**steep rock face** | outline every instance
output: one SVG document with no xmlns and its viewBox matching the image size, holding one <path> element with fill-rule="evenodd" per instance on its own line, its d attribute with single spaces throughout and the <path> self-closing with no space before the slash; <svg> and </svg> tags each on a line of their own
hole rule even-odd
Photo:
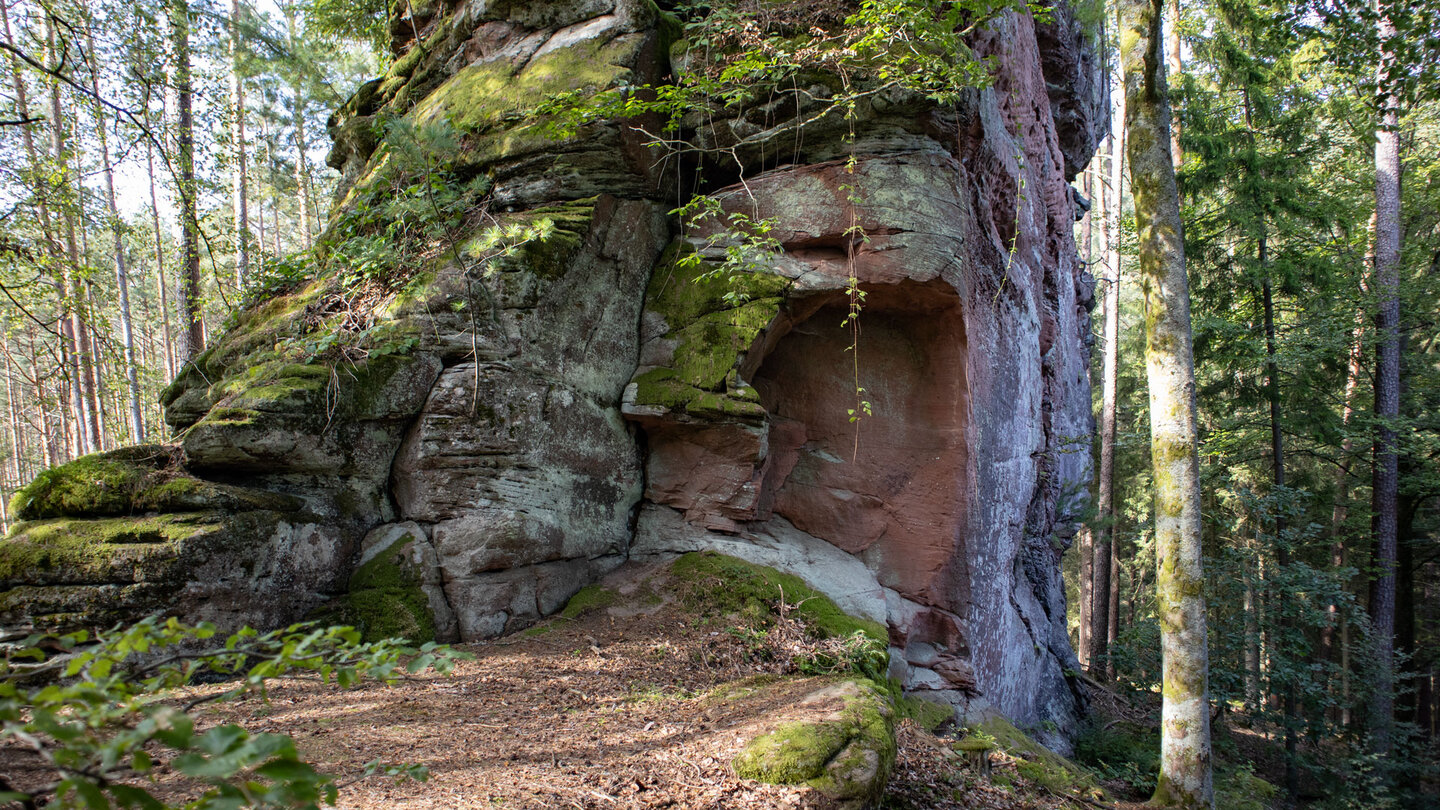
<svg viewBox="0 0 1440 810">
<path fill-rule="evenodd" d="M 890 627 L 892 676 L 964 711 L 999 710 L 1061 745 L 1080 708 L 1063 671 L 1075 666 L 1065 631 L 1059 555 L 1072 533 L 1088 471 L 1089 399 L 1086 359 L 1091 283 L 1074 255 L 1072 178 L 1093 150 L 1104 96 L 1084 34 L 1065 5 L 1038 29 L 1028 15 L 1004 14 L 969 44 L 979 57 L 993 57 L 993 84 L 944 107 L 899 90 L 864 96 L 850 117 L 816 116 L 799 138 L 793 125 L 815 109 L 781 105 L 715 118 L 703 137 L 733 157 L 742 183 L 710 190 L 725 212 L 768 223 L 782 250 L 756 268 L 727 273 L 721 263 L 735 237 L 709 225 L 676 236 L 673 165 L 635 125 L 603 118 L 566 124 L 534 110 L 550 99 L 661 80 L 686 53 L 676 23 L 648 0 L 467 1 L 452 8 L 398 4 L 391 29 L 400 57 L 386 76 L 366 85 L 331 119 L 332 165 L 346 176 L 345 202 L 330 229 L 331 242 L 374 226 L 367 213 L 440 171 L 465 213 L 430 249 L 402 259 L 414 283 L 356 288 L 336 275 L 294 286 L 253 307 L 165 393 L 179 447 L 71 464 L 69 478 L 36 481 L 17 505 L 26 522 L 0 548 L 0 616 L 6 624 L 109 622 L 163 609 L 229 624 L 291 622 L 350 589 L 338 614 L 363 623 L 376 611 L 411 615 L 405 630 L 470 640 L 525 627 L 625 559 L 711 548 L 795 573 L 851 612 Z M 353 350 L 319 346 L 317 335 L 348 320 L 356 289 L 370 290 Z M 492 227 L 540 222 L 544 233 L 482 263 Z M 437 127 L 421 168 L 403 168 L 421 134 Z M 120 465 L 123 496 L 85 464 Z M 411 130 L 376 130 L 385 116 L 405 116 Z M 155 494 L 172 480 L 201 495 Z"/>
</svg>

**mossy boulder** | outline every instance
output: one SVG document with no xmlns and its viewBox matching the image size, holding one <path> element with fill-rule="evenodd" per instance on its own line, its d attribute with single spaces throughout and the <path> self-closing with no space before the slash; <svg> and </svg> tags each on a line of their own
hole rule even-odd
<svg viewBox="0 0 1440 810">
<path fill-rule="evenodd" d="M 843 808 L 872 807 L 882 795 L 896 756 L 895 715 L 888 692 L 869 680 L 845 680 L 821 688 L 803 698 L 791 711 L 799 717 L 781 722 L 777 727 L 751 741 L 731 764 L 739 777 L 777 784 L 806 784 Z"/>
<path fill-rule="evenodd" d="M 967 726 L 966 734 L 956 746 L 962 750 L 1001 750 L 1016 760 L 1016 769 L 1021 776 L 1043 786 L 1056 795 L 1082 797 L 1088 799 L 1100 798 L 1104 795 L 1097 776 L 1090 770 L 1043 746 L 998 713 Z"/>
<path fill-rule="evenodd" d="M 815 634 L 828 638 L 845 638 L 858 632 L 881 645 L 888 643 L 888 630 L 878 622 L 849 616 L 829 598 L 809 586 L 798 576 L 729 556 L 707 551 L 684 554 L 674 563 L 673 571 L 678 581 L 691 586 L 684 598 L 690 608 L 721 615 L 738 615 L 764 622 L 774 615 L 779 602 L 783 599 L 790 616 L 801 621 Z"/>
<path fill-rule="evenodd" d="M 12 497 L 11 510 L 20 520 L 30 521 L 66 517 L 134 515 L 152 512 L 190 512 L 220 509 L 240 511 L 250 510 L 293 511 L 302 507 L 299 499 L 279 493 L 206 481 L 189 474 L 184 465 L 184 455 L 178 447 L 167 445 L 143 445 L 90 455 L 44 471 Z"/>
<path fill-rule="evenodd" d="M 356 627 L 367 642 L 399 637 L 415 644 L 453 639 L 455 621 L 443 594 L 436 554 L 423 529 L 415 523 L 386 524 L 370 532 L 361 544 L 359 562 L 348 581 L 346 593 L 319 607 L 310 617 L 331 624 L 344 624 Z"/>
<path fill-rule="evenodd" d="M 626 398 L 627 413 L 636 416 L 675 413 L 704 418 L 729 418 L 758 421 L 766 416 L 757 393 L 736 374 L 749 352 L 782 310 L 790 279 L 760 270 L 723 270 L 719 259 L 708 258 L 696 261 L 694 245 L 679 239 L 669 246 L 657 265 L 646 293 L 646 319 L 664 334 L 654 344 L 664 348 L 633 376 Z"/>
</svg>

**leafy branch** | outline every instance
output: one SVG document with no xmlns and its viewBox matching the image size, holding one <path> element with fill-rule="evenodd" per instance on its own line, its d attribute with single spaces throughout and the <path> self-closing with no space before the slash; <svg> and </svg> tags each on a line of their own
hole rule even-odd
<svg viewBox="0 0 1440 810">
<path fill-rule="evenodd" d="M 0 668 L 0 741 L 13 741 L 34 754 L 52 778 L 36 786 L 0 785 L 0 802 L 18 802 L 24 806 L 80 806 L 94 810 L 116 807 L 158 810 L 169 807 L 152 792 L 155 770 L 164 763 L 200 795 L 182 805 L 193 810 L 250 807 L 312 808 L 336 802 L 338 783 L 302 760 L 291 737 L 279 734 L 253 734 L 238 725 L 223 725 L 198 733 L 191 712 L 203 703 L 249 694 L 264 697 L 272 680 L 315 679 L 347 688 L 367 679 L 390 683 L 430 669 L 444 675 L 468 655 L 431 643 L 413 648 L 396 639 L 363 644 L 356 629 L 300 624 L 266 633 L 245 628 L 221 640 L 212 624 L 193 625 L 151 617 L 130 627 L 97 634 L 93 640 L 84 631 L 61 635 L 33 635 L 8 648 Z M 229 687 L 177 706 L 172 689 L 191 683 L 199 674 L 226 679 Z M 375 764 L 368 765 L 364 776 L 379 774 L 424 780 L 424 768 Z"/>
</svg>

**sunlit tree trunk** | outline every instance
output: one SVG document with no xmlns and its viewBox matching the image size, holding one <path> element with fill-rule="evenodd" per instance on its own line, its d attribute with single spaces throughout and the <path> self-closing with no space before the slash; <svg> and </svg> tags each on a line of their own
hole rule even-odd
<svg viewBox="0 0 1440 810">
<path fill-rule="evenodd" d="M 248 280 L 250 260 L 249 255 L 249 242 L 247 162 L 245 127 L 246 111 L 245 93 L 242 75 L 241 54 L 240 5 L 239 0 L 231 0 L 230 40 L 230 75 L 232 102 L 232 204 L 235 234 L 235 281 L 238 289 L 243 290 Z"/>
<path fill-rule="evenodd" d="M 1145 306 L 1146 357 L 1150 412 L 1157 564 L 1156 590 L 1163 665 L 1160 768 L 1153 804 L 1189 808 L 1213 808 L 1205 599 L 1201 552 L 1200 488 L 1190 308 L 1178 194 L 1169 146 L 1170 114 L 1162 52 L 1161 0 L 1121 0 L 1119 34 L 1125 83 L 1128 153 L 1137 224 L 1139 273 Z"/>
<path fill-rule="evenodd" d="M 1167 15 L 1171 23 L 1166 28 L 1166 66 L 1170 86 L 1178 85 L 1183 69 L 1180 32 L 1181 14 L 1180 0 L 1167 0 Z M 1183 164 L 1183 151 L 1181 145 L 1181 125 L 1178 119 L 1172 119 L 1170 150 L 1172 163 L 1177 173 Z"/>
<path fill-rule="evenodd" d="M 68 326 L 67 338 L 70 361 L 70 400 L 75 422 L 73 455 L 88 454 L 98 449 L 98 418 L 94 410 L 94 380 L 90 356 L 90 340 L 85 314 L 85 298 L 80 277 L 81 260 L 77 237 L 74 208 L 67 199 L 61 206 L 66 263 L 63 275 L 65 313 Z M 76 191 L 70 187 L 68 149 L 59 80 L 51 78 L 50 85 L 51 143 L 53 164 L 57 181 L 68 196 Z M 50 65 L 58 71 L 59 66 L 54 22 L 47 18 L 46 39 Z"/>
<path fill-rule="evenodd" d="M 182 363 L 188 363 L 205 350 L 205 340 L 199 259 L 199 228 L 197 213 L 192 105 L 193 93 L 191 77 L 189 33 L 189 10 L 187 0 L 170 0 L 169 13 L 172 30 L 175 65 L 174 71 L 177 105 L 176 133 L 177 149 L 177 192 L 182 232 L 182 265 L 179 277 L 178 306 L 181 326 L 176 358 Z"/>
<path fill-rule="evenodd" d="M 1377 71 L 1378 99 L 1381 115 L 1375 146 L 1376 199 L 1375 280 L 1379 301 L 1375 379 L 1375 410 L 1378 426 L 1374 449 L 1372 507 L 1375 556 L 1370 601 L 1375 672 L 1371 680 L 1372 693 L 1368 719 L 1374 751 L 1386 755 L 1393 746 L 1394 673 L 1393 669 L 1396 595 L 1398 476 L 1397 440 L 1394 422 L 1399 413 L 1400 338 L 1399 325 L 1400 176 L 1398 100 L 1391 75 L 1396 61 L 1392 44 L 1397 32 L 1389 16 L 1389 4 L 1381 2 L 1377 29 L 1381 45 L 1381 63 Z"/>
<path fill-rule="evenodd" d="M 1095 597 L 1093 577 L 1093 548 L 1098 525 L 1084 525 L 1080 531 L 1078 546 L 1078 609 L 1077 658 L 1084 669 L 1091 669 L 1089 654 L 1093 604 Z M 1080 254 L 1088 269 L 1092 267 L 1092 241 L 1095 217 L 1103 217 L 1103 196 L 1095 193 L 1099 185 L 1092 180 L 1097 165 L 1103 158 L 1103 153 L 1097 153 L 1096 158 L 1082 176 L 1082 192 L 1091 202 L 1091 208 L 1083 214 L 1080 225 Z"/>
<path fill-rule="evenodd" d="M 130 283 L 123 238 L 124 223 L 118 210 L 114 186 L 113 168 L 109 151 L 104 107 L 99 103 L 100 93 L 97 63 L 91 62 L 91 87 L 96 99 L 95 111 L 107 204 L 111 222 L 113 260 L 117 283 L 118 304 L 127 386 L 131 442 L 142 444 L 145 440 L 145 428 L 140 396 L 139 378 L 135 350 L 135 342 L 130 300 Z M 86 35 L 92 61 L 97 58 L 91 26 L 87 20 Z"/>
<path fill-rule="evenodd" d="M 161 315 L 162 334 L 165 359 L 166 380 L 173 379 L 176 373 L 176 357 L 170 318 L 169 292 L 165 274 L 163 236 L 158 206 L 157 181 L 155 171 L 153 142 L 146 138 L 146 156 L 153 231 L 155 246 L 155 261 L 156 287 Z M 149 116 L 147 111 L 147 126 L 150 126 Z"/>
<path fill-rule="evenodd" d="M 292 116 L 296 153 L 295 176 L 300 211 L 301 231 L 304 247 L 308 250 L 312 245 L 312 209 L 313 205 L 308 160 L 306 149 L 307 142 L 304 113 L 304 96 L 300 87 L 297 85 L 292 87 Z M 287 39 L 293 52 L 299 50 L 295 21 L 294 7 L 287 5 L 282 10 L 285 16 Z"/>
</svg>

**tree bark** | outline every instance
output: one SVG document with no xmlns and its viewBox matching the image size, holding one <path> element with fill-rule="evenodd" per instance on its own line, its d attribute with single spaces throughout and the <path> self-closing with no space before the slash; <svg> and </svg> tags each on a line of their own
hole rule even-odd
<svg viewBox="0 0 1440 810">
<path fill-rule="evenodd" d="M 156 287 L 160 306 L 165 356 L 166 380 L 172 380 L 176 374 L 176 355 L 170 319 L 169 293 L 164 271 L 165 265 L 164 258 L 163 237 L 158 206 L 157 186 L 154 162 L 154 150 L 150 139 L 146 139 L 146 155 L 153 230 L 155 245 L 155 257 Z M 148 106 L 146 112 L 147 127 L 150 123 Z M 165 116 L 162 109 L 162 122 Z"/>
<path fill-rule="evenodd" d="M 1092 670 L 1089 654 L 1093 603 L 1095 596 L 1093 577 L 1093 548 L 1098 527 L 1098 493 L 1096 519 L 1092 525 L 1083 526 L 1079 535 L 1078 552 L 1078 624 L 1076 654 L 1082 669 Z M 1095 194 L 1100 185 L 1091 180 L 1096 166 L 1103 158 L 1102 151 L 1082 175 L 1082 192 L 1091 202 L 1091 208 L 1083 214 L 1079 229 L 1081 238 L 1080 253 L 1087 268 L 1092 267 L 1092 240 L 1094 217 L 1103 217 L 1104 196 Z"/>
<path fill-rule="evenodd" d="M 73 454 L 77 456 L 91 453 L 98 449 L 98 418 L 94 408 L 95 383 L 90 358 L 90 339 L 85 313 L 85 298 L 80 277 L 81 259 L 77 238 L 74 208 L 67 199 L 61 206 L 66 263 L 63 275 L 64 297 L 64 310 L 67 321 L 71 379 L 70 400 L 75 422 Z M 74 192 L 70 184 L 69 159 L 59 80 L 52 78 L 50 83 L 51 144 L 53 165 L 58 183 L 67 195 Z M 46 18 L 46 41 L 53 67 L 58 70 L 57 46 L 53 20 Z"/>
<path fill-rule="evenodd" d="M 1180 30 L 1181 14 L 1180 0 L 1167 0 L 1167 12 L 1171 23 L 1166 28 L 1166 68 L 1170 83 L 1178 82 L 1183 70 Z M 1183 164 L 1184 157 L 1181 145 L 1181 123 L 1172 119 L 1170 146 L 1172 163 L 1177 173 Z"/>
<path fill-rule="evenodd" d="M 123 222 L 117 205 L 114 186 L 113 168 L 109 152 L 104 107 L 98 101 L 100 94 L 98 74 L 99 65 L 91 62 L 91 89 L 95 96 L 96 128 L 98 132 L 107 204 L 111 222 L 113 260 L 116 277 L 122 343 L 128 392 L 128 407 L 131 443 L 144 443 L 146 439 L 140 392 L 132 316 L 129 293 L 130 284 L 123 237 Z M 92 60 L 98 58 L 90 23 L 87 17 L 86 38 Z"/>
<path fill-rule="evenodd" d="M 1378 103 L 1381 114 L 1375 145 L 1376 200 L 1375 283 L 1379 299 L 1377 318 L 1377 359 L 1375 373 L 1375 410 L 1378 428 L 1373 450 L 1372 509 L 1375 553 L 1370 603 L 1375 666 L 1368 717 L 1372 749 L 1380 755 L 1388 754 L 1393 746 L 1394 673 L 1393 668 L 1396 594 L 1398 475 L 1397 439 L 1394 424 L 1399 412 L 1400 337 L 1399 330 L 1399 283 L 1398 272 L 1400 243 L 1399 114 L 1392 76 L 1396 61 L 1392 44 L 1397 32 L 1389 16 L 1389 3 L 1381 2 L 1377 25 L 1381 48 L 1381 63 L 1377 69 Z"/>
<path fill-rule="evenodd" d="M 232 124 L 232 206 L 235 234 L 235 280 L 237 289 L 243 290 L 249 278 L 248 204 L 247 159 L 245 132 L 246 107 L 244 86 L 241 73 L 241 52 L 240 5 L 239 0 L 231 0 L 230 31 L 231 35 L 230 48 L 231 66 L 230 75 L 233 119 Z"/>
<path fill-rule="evenodd" d="M 179 279 L 178 306 L 181 326 L 177 358 L 182 363 L 188 363 L 205 350 L 205 342 L 199 259 L 199 226 L 196 213 L 196 190 L 192 104 L 193 92 L 191 78 L 189 31 L 189 9 L 187 0 L 169 0 L 169 15 L 172 28 L 175 64 L 174 84 L 177 96 L 177 191 L 182 232 L 182 267 Z"/>
<path fill-rule="evenodd" d="M 1208 686 L 1208 657 L 1201 537 L 1200 491 L 1190 307 L 1178 194 L 1170 151 L 1170 113 L 1161 47 L 1161 0 L 1121 0 L 1119 33 L 1127 109 L 1128 153 L 1137 222 L 1139 271 L 1145 304 L 1147 373 L 1151 424 L 1151 451 L 1154 476 L 1157 556 L 1157 610 L 1160 622 L 1163 669 L 1160 770 L 1153 805 L 1206 809 L 1214 806 Z"/>
</svg>

